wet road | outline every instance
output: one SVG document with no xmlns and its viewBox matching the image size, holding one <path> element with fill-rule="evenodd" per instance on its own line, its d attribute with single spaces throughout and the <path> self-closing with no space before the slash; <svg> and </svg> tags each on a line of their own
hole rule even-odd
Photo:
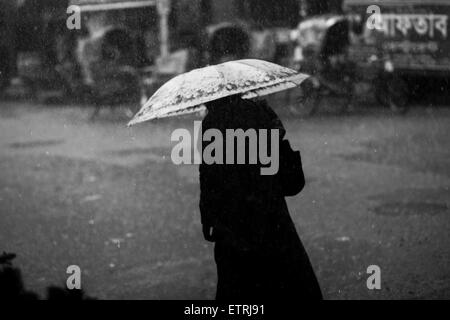
<svg viewBox="0 0 450 320">
<path fill-rule="evenodd" d="M 95 122 L 89 120 L 91 109 L 72 107 L 56 107 L 0 102 L 0 250 L 18 253 L 16 264 L 22 269 L 27 287 L 41 293 L 48 284 L 65 284 L 67 266 L 75 264 L 82 268 L 82 286 L 89 294 L 100 298 L 147 299 L 209 299 L 215 296 L 215 267 L 212 257 L 212 246 L 202 240 L 198 210 L 198 175 L 196 166 L 174 166 L 170 159 L 171 146 L 170 135 L 175 128 L 185 127 L 192 130 L 194 118 L 168 120 L 127 129 L 125 113 L 105 111 Z M 450 110 L 443 108 L 432 110 L 418 109 L 405 116 L 393 116 L 380 110 L 339 117 L 330 115 L 303 120 L 283 117 L 292 145 L 301 149 L 308 185 L 303 193 L 288 200 L 290 211 L 316 271 L 325 296 L 330 299 L 431 298 L 450 298 Z M 381 267 L 381 290 L 367 290 L 367 268 L 370 264 Z"/>
</svg>

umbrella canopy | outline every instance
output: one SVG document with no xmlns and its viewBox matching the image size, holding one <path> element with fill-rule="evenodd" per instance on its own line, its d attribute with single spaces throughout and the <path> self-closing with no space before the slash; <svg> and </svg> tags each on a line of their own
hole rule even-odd
<svg viewBox="0 0 450 320">
<path fill-rule="evenodd" d="M 175 77 L 164 84 L 144 105 L 141 109 L 129 123 L 131 125 L 154 119 L 190 113 L 196 112 L 203 109 L 202 104 L 229 96 L 238 94 L 245 99 L 250 99 L 289 89 L 295 87 L 309 76 L 299 73 L 294 70 L 266 61 L 251 59 L 245 60 L 237 60 L 193 70 Z"/>
</svg>

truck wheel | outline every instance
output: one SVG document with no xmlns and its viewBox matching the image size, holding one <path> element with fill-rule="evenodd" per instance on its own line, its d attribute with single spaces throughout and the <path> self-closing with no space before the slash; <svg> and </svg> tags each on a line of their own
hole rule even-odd
<svg viewBox="0 0 450 320">
<path fill-rule="evenodd" d="M 402 114 L 406 113 L 409 109 L 409 90 L 408 85 L 405 80 L 399 77 L 394 76 L 384 80 L 383 83 L 377 86 L 376 95 L 377 101 L 389 108 L 393 112 L 398 114 Z"/>
<path fill-rule="evenodd" d="M 409 109 L 409 90 L 408 85 L 405 80 L 397 77 L 392 79 L 388 84 L 389 91 L 388 92 L 388 96 L 389 106 L 391 110 L 395 113 L 402 114 L 406 113 Z"/>
</svg>

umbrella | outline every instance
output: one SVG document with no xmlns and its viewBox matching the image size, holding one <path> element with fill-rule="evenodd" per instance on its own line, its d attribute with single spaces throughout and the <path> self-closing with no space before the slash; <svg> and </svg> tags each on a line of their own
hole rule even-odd
<svg viewBox="0 0 450 320">
<path fill-rule="evenodd" d="M 167 82 L 156 91 L 129 123 L 131 125 L 154 119 L 196 112 L 204 109 L 203 104 L 215 100 L 229 96 L 238 94 L 245 99 L 250 99 L 289 89 L 295 87 L 309 76 L 299 73 L 294 70 L 266 61 L 253 59 L 244 60 L 237 60 L 193 70 L 175 77 Z"/>
</svg>

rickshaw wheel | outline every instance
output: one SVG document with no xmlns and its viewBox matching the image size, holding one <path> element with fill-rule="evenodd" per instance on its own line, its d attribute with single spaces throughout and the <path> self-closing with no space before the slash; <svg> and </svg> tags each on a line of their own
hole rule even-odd
<svg viewBox="0 0 450 320">
<path fill-rule="evenodd" d="M 385 80 L 382 85 L 377 85 L 376 97 L 378 102 L 387 107 L 394 113 L 399 114 L 405 114 L 409 109 L 409 103 L 408 99 L 409 89 L 406 81 L 399 77 L 394 77 Z"/>
<path fill-rule="evenodd" d="M 298 88 L 295 90 L 296 94 L 294 101 L 295 101 L 294 105 L 290 105 L 290 112 L 295 116 L 299 116 L 303 117 L 306 116 L 310 116 L 316 113 L 320 100 L 318 89 L 314 87 L 314 85 L 312 81 L 308 79 Z"/>
<path fill-rule="evenodd" d="M 389 100 L 390 103 L 389 106 L 392 111 L 399 114 L 405 114 L 409 110 L 408 97 L 409 92 L 407 83 L 401 79 L 394 79 L 392 84 L 390 85 Z"/>
</svg>

